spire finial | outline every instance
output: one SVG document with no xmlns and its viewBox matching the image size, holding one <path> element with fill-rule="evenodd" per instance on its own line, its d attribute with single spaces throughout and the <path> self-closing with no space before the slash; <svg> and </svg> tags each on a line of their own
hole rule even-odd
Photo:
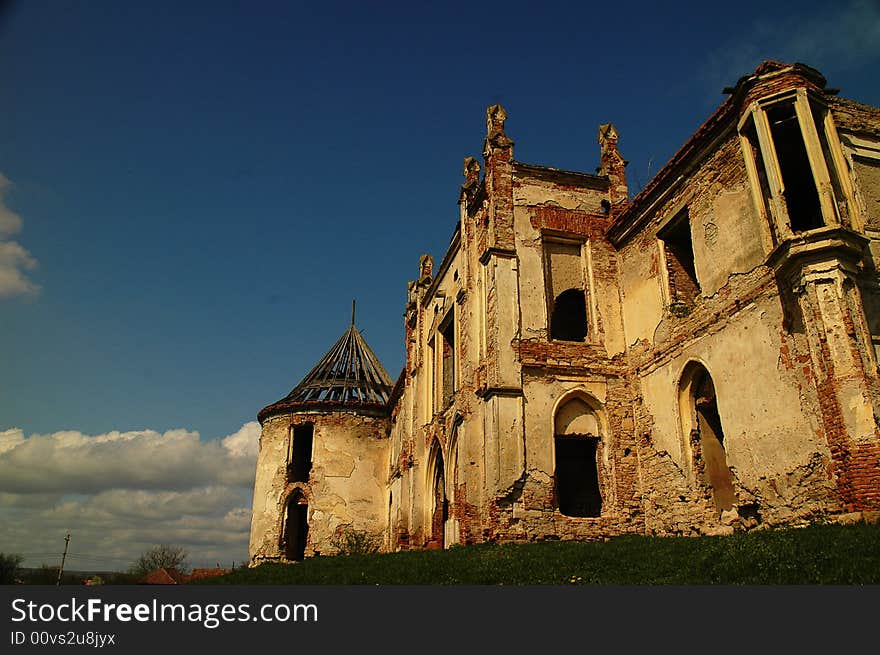
<svg viewBox="0 0 880 655">
<path fill-rule="evenodd" d="M 352 301 L 352 314 L 351 325 L 354 326 L 355 324 L 355 314 L 356 302 L 354 298 Z"/>
</svg>

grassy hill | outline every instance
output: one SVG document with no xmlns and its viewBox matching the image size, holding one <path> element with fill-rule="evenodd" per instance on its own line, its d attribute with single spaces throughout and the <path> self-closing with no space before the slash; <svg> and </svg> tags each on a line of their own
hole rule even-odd
<svg viewBox="0 0 880 655">
<path fill-rule="evenodd" d="M 464 584 L 491 585 L 642 584 L 880 584 L 880 525 L 859 524 L 853 525 L 815 525 L 799 529 L 767 530 L 721 537 L 673 537 L 622 536 L 606 542 L 551 542 L 524 544 L 487 544 L 454 548 L 444 551 L 414 551 L 386 554 L 319 557 L 294 564 L 267 564 L 203 582 L 203 584 L 286 584 L 441 585 Z"/>
</svg>

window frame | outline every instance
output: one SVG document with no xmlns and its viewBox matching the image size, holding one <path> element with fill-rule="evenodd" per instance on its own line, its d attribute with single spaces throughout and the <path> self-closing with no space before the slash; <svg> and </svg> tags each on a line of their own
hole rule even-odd
<svg viewBox="0 0 880 655">
<path fill-rule="evenodd" d="M 675 313 L 680 308 L 692 309 L 698 301 L 702 293 L 702 286 L 698 272 L 696 252 L 694 246 L 694 237 L 689 204 L 684 203 L 671 212 L 671 216 L 657 231 L 656 236 L 659 253 L 659 261 L 661 273 L 661 295 L 664 307 L 668 312 Z M 663 237 L 675 231 L 682 223 L 686 223 L 689 237 L 690 253 L 693 266 L 693 274 L 692 281 L 696 287 L 696 293 L 686 301 L 678 296 L 678 291 L 673 293 L 673 285 L 669 270 L 669 258 L 667 251 L 672 250 L 667 245 L 668 238 Z M 690 273 L 683 265 L 682 267 L 690 278 Z M 676 255 L 676 261 L 681 259 Z"/>
<path fill-rule="evenodd" d="M 545 302 L 545 324 L 548 343 L 595 343 L 599 337 L 595 317 L 595 309 L 593 305 L 594 285 L 590 271 L 590 258 L 589 239 L 585 237 L 542 232 L 541 237 L 541 251 L 543 274 L 543 283 Z M 553 310 L 556 297 L 553 290 L 551 257 L 547 247 L 553 244 L 560 245 L 575 246 L 579 247 L 580 275 L 580 289 L 584 297 L 586 333 L 582 341 L 573 341 L 554 339 L 551 335 Z"/>
<path fill-rule="evenodd" d="M 856 216 L 852 211 L 853 187 L 846 167 L 841 144 L 828 105 L 822 98 L 802 87 L 797 87 L 753 101 L 738 121 L 737 129 L 755 209 L 770 231 L 764 233 L 765 248 L 768 252 L 780 242 L 812 230 L 842 225 L 844 218 L 840 210 L 841 204 L 854 228 L 858 229 Z M 787 103 L 792 104 L 818 196 L 820 213 L 824 225 L 811 229 L 795 231 L 792 226 L 785 197 L 785 187 L 777 151 L 767 113 L 770 108 Z M 766 197 L 759 175 L 756 157 L 761 157 L 769 197 Z M 827 158 L 822 146 L 814 108 L 821 113 L 821 128 L 828 150 Z M 832 172 L 839 183 L 841 198 L 836 198 L 832 181 Z M 757 154 L 746 132 L 753 129 L 757 140 Z"/>
</svg>

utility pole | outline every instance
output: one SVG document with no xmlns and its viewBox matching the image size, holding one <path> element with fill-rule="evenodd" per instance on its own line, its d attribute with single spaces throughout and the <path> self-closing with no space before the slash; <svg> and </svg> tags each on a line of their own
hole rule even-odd
<svg viewBox="0 0 880 655">
<path fill-rule="evenodd" d="M 60 586 L 61 584 L 67 552 L 70 538 L 69 532 L 65 538 L 65 546 L 57 581 L 56 586 Z"/>
</svg>

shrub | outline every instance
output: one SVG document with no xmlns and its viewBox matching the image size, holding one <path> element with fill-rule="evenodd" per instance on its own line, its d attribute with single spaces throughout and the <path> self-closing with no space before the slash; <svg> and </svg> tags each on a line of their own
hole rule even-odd
<svg viewBox="0 0 880 655">
<path fill-rule="evenodd" d="M 371 533 L 365 530 L 357 530 L 350 526 L 341 526 L 336 532 L 334 536 L 331 540 L 331 545 L 337 549 L 339 555 L 360 555 L 376 553 L 380 550 L 382 543 L 382 539 L 380 535 Z"/>
</svg>

